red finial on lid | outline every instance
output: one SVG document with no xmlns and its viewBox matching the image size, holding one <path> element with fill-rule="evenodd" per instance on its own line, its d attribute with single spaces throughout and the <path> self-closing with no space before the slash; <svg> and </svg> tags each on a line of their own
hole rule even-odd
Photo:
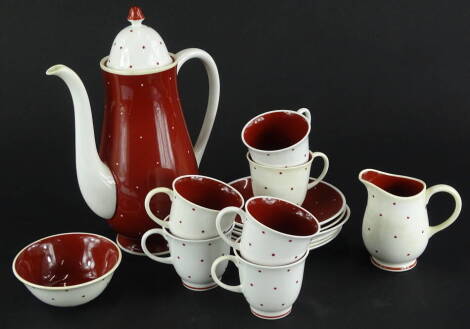
<svg viewBox="0 0 470 329">
<path fill-rule="evenodd" d="M 140 7 L 136 6 L 130 7 L 127 19 L 130 21 L 136 21 L 145 19 L 145 17 Z"/>
</svg>

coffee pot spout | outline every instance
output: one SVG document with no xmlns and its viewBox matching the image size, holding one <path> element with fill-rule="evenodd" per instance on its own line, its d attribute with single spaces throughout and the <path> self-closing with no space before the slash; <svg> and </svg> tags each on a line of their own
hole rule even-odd
<svg viewBox="0 0 470 329">
<path fill-rule="evenodd" d="M 65 82 L 71 94 L 74 107 L 75 129 L 76 163 L 77 176 L 81 193 L 90 209 L 101 217 L 108 219 L 112 217 L 115 211 L 116 205 L 116 188 L 113 176 L 109 168 L 101 160 L 97 151 L 93 126 L 93 122 L 90 104 L 86 90 L 81 80 L 75 72 L 66 66 L 58 64 L 53 66 L 47 70 L 46 74 L 58 76 Z"/>
</svg>

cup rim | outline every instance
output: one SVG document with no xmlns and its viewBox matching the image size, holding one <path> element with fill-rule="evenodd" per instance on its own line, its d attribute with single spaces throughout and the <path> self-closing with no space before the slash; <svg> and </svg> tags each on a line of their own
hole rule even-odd
<svg viewBox="0 0 470 329">
<path fill-rule="evenodd" d="M 239 251 L 235 248 L 232 248 L 237 259 L 238 260 L 240 260 L 246 264 L 256 268 L 267 269 L 280 269 L 292 267 L 297 265 L 305 261 L 309 253 L 309 248 L 307 248 L 304 254 L 298 259 L 293 262 L 285 264 L 272 266 L 270 265 L 264 265 L 256 263 L 251 262 L 247 260 L 241 256 Z M 235 242 L 238 243 L 241 238 L 237 238 Z"/>
<path fill-rule="evenodd" d="M 242 208 L 244 207 L 245 201 L 243 197 L 240 192 L 230 185 L 220 180 L 207 176 L 196 174 L 189 174 L 185 175 L 182 175 L 175 178 L 172 183 L 172 189 L 174 193 L 175 193 L 183 199 L 188 203 L 200 209 L 211 212 L 218 212 L 223 209 L 223 208 L 219 210 L 206 207 L 197 204 L 191 201 L 186 198 L 177 190 L 175 185 L 177 181 L 184 178 L 193 177 L 198 177 L 215 181 L 224 185 L 235 192 L 239 198 L 241 202 L 240 206 L 238 206 L 238 208 Z"/>
<path fill-rule="evenodd" d="M 311 123 L 301 114 L 296 111 L 290 110 L 285 110 L 281 109 L 279 110 L 275 110 L 264 112 L 250 119 L 244 126 L 241 132 L 241 137 L 242 141 L 246 147 L 250 150 L 262 153 L 271 153 L 269 154 L 283 152 L 293 147 L 297 146 L 305 140 L 309 135 L 311 131 Z M 252 146 L 247 143 L 244 137 L 244 133 L 250 123 L 262 116 L 277 112 L 289 112 L 297 115 L 302 117 L 308 124 L 308 128 L 306 134 L 296 143 L 284 148 L 275 150 L 264 150 L 256 148 Z"/>
<path fill-rule="evenodd" d="M 15 276 L 19 281 L 28 286 L 39 289 L 44 290 L 60 291 L 81 288 L 86 286 L 91 285 L 113 274 L 117 268 L 120 264 L 122 259 L 122 253 L 119 247 L 115 242 L 108 238 L 98 234 L 85 232 L 67 232 L 65 233 L 60 233 L 44 237 L 30 243 L 20 250 L 16 255 L 12 263 L 12 269 Z M 29 247 L 34 244 L 46 239 L 59 236 L 72 235 L 76 234 L 81 234 L 92 235 L 101 239 L 106 240 L 112 244 L 118 252 L 118 259 L 116 263 L 112 268 L 102 275 L 92 280 L 82 283 L 73 285 L 56 287 L 46 286 L 30 282 L 18 274 L 15 267 L 18 257 Z"/>
<path fill-rule="evenodd" d="M 309 150 L 309 160 L 306 162 L 298 165 L 292 166 L 280 166 L 261 164 L 257 162 L 256 162 L 252 159 L 249 150 L 246 154 L 246 157 L 249 162 L 249 163 L 262 168 L 268 169 L 283 170 L 283 171 L 290 170 L 294 170 L 305 167 L 312 164 L 313 160 L 314 160 L 313 151 Z"/>
<path fill-rule="evenodd" d="M 311 212 L 304 208 L 296 204 L 286 200 L 279 198 L 268 196 L 253 196 L 245 202 L 245 212 L 250 215 L 250 217 L 254 219 L 257 224 L 263 228 L 275 233 L 279 234 L 285 237 L 296 239 L 310 239 L 319 233 L 321 229 L 320 223 L 317 219 Z M 261 198 L 266 198 L 278 200 L 288 203 L 295 206 L 295 207 L 300 208 L 312 216 L 317 226 L 316 230 L 313 234 L 304 236 L 287 234 L 273 229 L 269 227 L 262 223 L 250 213 L 247 206 L 249 202 L 253 199 L 258 199 Z"/>
<path fill-rule="evenodd" d="M 207 239 L 188 239 L 179 237 L 172 233 L 169 229 L 162 226 L 161 229 L 168 235 L 175 240 L 188 243 L 205 243 L 213 241 L 220 239 L 222 239 L 223 238 L 218 235 Z M 232 224 L 226 232 L 223 232 L 226 234 L 230 232 L 231 233 L 236 223 L 232 223 Z M 167 215 L 164 220 L 164 221 L 168 221 L 170 215 Z"/>
</svg>

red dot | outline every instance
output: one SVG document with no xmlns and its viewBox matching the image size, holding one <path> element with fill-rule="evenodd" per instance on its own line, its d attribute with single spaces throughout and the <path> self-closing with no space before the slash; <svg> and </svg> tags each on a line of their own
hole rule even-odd
<svg viewBox="0 0 470 329">
<path fill-rule="evenodd" d="M 201 258 L 200 262 L 204 262 L 203 258 L 202 260 Z"/>
<path fill-rule="evenodd" d="M 295 282 L 298 283 L 298 280 Z"/>
<path fill-rule="evenodd" d="M 130 65 L 129 68 L 132 68 L 134 66 Z"/>
<path fill-rule="evenodd" d="M 180 256 L 177 256 L 177 259 L 180 259 Z"/>
<path fill-rule="evenodd" d="M 292 242 L 292 240 L 288 240 L 288 242 Z"/>
<path fill-rule="evenodd" d="M 378 250 L 375 250 L 375 253 L 378 253 Z"/>
<path fill-rule="evenodd" d="M 262 234 L 265 234 L 265 231 L 262 231 Z"/>
<path fill-rule="evenodd" d="M 120 50 L 121 49 L 124 47 L 120 46 Z"/>
<path fill-rule="evenodd" d="M 273 258 L 275 255 L 275 253 L 272 253 Z"/>
<path fill-rule="evenodd" d="M 287 272 L 290 272 L 290 269 L 287 269 Z"/>
<path fill-rule="evenodd" d="M 394 203 L 393 201 L 393 205 L 396 205 L 395 201 Z"/>
<path fill-rule="evenodd" d="M 183 242 L 182 246 L 186 246 L 185 242 L 184 244 Z"/>
<path fill-rule="evenodd" d="M 188 278 L 191 278 L 190 274 L 189 276 L 188 274 Z"/>
<path fill-rule="evenodd" d="M 263 271 L 259 270 L 257 271 L 260 273 Z"/>
<path fill-rule="evenodd" d="M 250 283 L 250 286 L 253 286 L 253 283 Z"/>
<path fill-rule="evenodd" d="M 267 187 L 265 185 L 264 189 L 267 190 Z"/>
<path fill-rule="evenodd" d="M 202 229 L 201 233 L 205 233 L 204 229 L 203 231 Z"/>
<path fill-rule="evenodd" d="M 142 47 L 142 49 L 145 49 L 146 48 L 144 44 Z"/>
<path fill-rule="evenodd" d="M 282 302 L 281 306 L 285 306 L 284 302 L 283 304 Z"/>
<path fill-rule="evenodd" d="M 159 66 L 159 62 L 155 63 L 158 65 L 156 66 Z"/>
<path fill-rule="evenodd" d="M 299 256 L 295 256 L 295 259 L 299 258 L 297 257 Z"/>
<path fill-rule="evenodd" d="M 207 245 L 211 246 L 213 244 L 210 243 Z"/>
<path fill-rule="evenodd" d="M 395 240 L 397 237 L 395 234 L 394 236 Z"/>
<path fill-rule="evenodd" d="M 277 287 L 273 287 L 274 290 L 277 290 Z"/>
<path fill-rule="evenodd" d="M 260 306 L 263 306 L 263 304 L 260 304 Z"/>
<path fill-rule="evenodd" d="M 410 256 L 410 253 L 407 253 L 407 256 Z"/>
<path fill-rule="evenodd" d="M 295 188 L 291 187 L 290 190 L 293 190 Z"/>
<path fill-rule="evenodd" d="M 251 242 L 250 244 L 249 242 L 249 246 L 252 246 Z"/>
<path fill-rule="evenodd" d="M 192 208 L 192 211 L 195 211 L 195 208 Z"/>
<path fill-rule="evenodd" d="M 380 213 L 379 216 L 382 216 L 382 213 Z"/>
<path fill-rule="evenodd" d="M 410 219 L 410 217 L 408 216 L 405 218 Z"/>
<path fill-rule="evenodd" d="M 133 32 L 132 28 L 130 31 L 131 32 Z"/>
</svg>

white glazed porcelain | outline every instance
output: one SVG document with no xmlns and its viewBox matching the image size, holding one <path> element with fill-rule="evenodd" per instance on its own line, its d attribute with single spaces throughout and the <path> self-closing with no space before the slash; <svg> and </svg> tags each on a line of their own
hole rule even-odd
<svg viewBox="0 0 470 329">
<path fill-rule="evenodd" d="M 244 127 L 241 134 L 242 140 L 248 149 L 253 160 L 258 163 L 270 166 L 278 166 L 282 167 L 289 166 L 295 166 L 304 163 L 308 160 L 309 146 L 309 135 L 311 128 L 311 119 L 310 110 L 303 108 L 296 111 L 284 110 L 269 111 L 261 114 L 250 120 Z M 279 113 L 289 116 L 297 116 L 302 118 L 308 126 L 306 127 L 304 135 L 297 141 L 291 145 L 280 149 L 268 150 L 258 149 L 247 140 L 247 130 L 251 129 L 266 120 L 266 116 L 274 115 Z M 266 133 L 263 131 L 259 131 L 260 136 L 261 135 Z M 270 138 L 270 136 L 266 136 L 266 138 Z M 278 132 L 280 135 L 282 132 Z M 272 131 L 268 133 L 273 133 Z"/>
<path fill-rule="evenodd" d="M 320 226 L 315 217 L 303 208 L 284 200 L 268 197 L 254 197 L 246 201 L 246 211 L 235 207 L 229 207 L 221 210 L 216 219 L 216 227 L 219 234 L 229 245 L 240 252 L 243 257 L 253 263 L 271 266 L 276 266 L 297 261 L 307 250 L 312 239 L 319 232 Z M 235 242 L 225 235 L 221 224 L 227 214 L 237 214 L 241 217 L 243 224 L 240 241 Z"/>
<path fill-rule="evenodd" d="M 328 157 L 324 153 L 318 152 L 309 152 L 309 159 L 306 163 L 299 165 L 285 168 L 263 165 L 257 163 L 250 158 L 250 154 L 247 152 L 247 158 L 249 163 L 252 183 L 253 194 L 257 196 L 261 195 L 270 196 L 287 200 L 296 204 L 301 205 L 305 199 L 307 191 L 322 181 L 328 171 L 329 165 Z M 323 159 L 324 166 L 322 171 L 318 178 L 309 182 L 311 166 L 313 161 L 317 157 Z"/>
<path fill-rule="evenodd" d="M 374 265 L 384 270 L 395 272 L 410 270 L 416 266 L 418 257 L 423 253 L 431 236 L 452 224 L 457 218 L 461 210 L 461 198 L 455 189 L 447 185 L 436 185 L 426 189 L 426 184 L 421 180 L 405 176 L 390 174 L 371 169 L 367 169 L 360 172 L 359 179 L 365 186 L 368 192 L 368 198 L 362 226 L 362 236 L 366 247 L 371 256 L 371 260 Z M 439 192 L 447 192 L 454 198 L 455 206 L 453 213 L 447 220 L 437 226 L 429 226 L 426 206 L 432 196 Z"/>
<path fill-rule="evenodd" d="M 81 305 L 90 302 L 99 296 L 104 290 L 112 279 L 114 273 L 120 264 L 122 258 L 122 254 L 119 247 L 112 241 L 100 235 L 87 233 L 71 232 L 73 233 L 65 233 L 48 236 L 31 243 L 18 252 L 13 261 L 12 266 L 12 270 L 16 278 L 25 285 L 26 288 L 37 298 L 43 302 L 52 306 L 61 307 L 72 307 Z M 46 286 L 33 283 L 23 278 L 17 271 L 15 266 L 19 257 L 22 253 L 33 245 L 46 239 L 60 236 L 65 234 L 69 235 L 78 234 L 87 234 L 95 236 L 107 241 L 115 247 L 115 252 L 119 255 L 116 264 L 108 271 L 104 274 L 92 280 L 79 284 L 64 286 Z M 54 260 L 44 260 L 44 266 L 50 261 L 55 261 Z M 85 257 L 85 261 L 91 261 L 90 256 L 87 260 Z"/>
<path fill-rule="evenodd" d="M 239 272 L 240 284 L 235 286 L 224 284 L 218 277 L 214 277 L 215 282 L 221 287 L 227 290 L 243 294 L 250 306 L 252 313 L 256 316 L 265 319 L 273 320 L 282 318 L 286 316 L 291 312 L 292 306 L 300 293 L 303 277 L 305 261 L 308 255 L 308 250 L 295 262 L 286 265 L 278 266 L 265 266 L 252 263 L 241 257 L 236 249 L 234 250 L 235 256 L 223 256 L 216 259 L 212 265 L 211 271 L 213 276 L 218 275 L 218 267 L 219 263 L 223 262 L 225 267 L 225 261 L 232 261 L 237 267 Z"/>
<path fill-rule="evenodd" d="M 164 42 L 158 33 L 152 28 L 141 23 L 145 18 L 139 7 L 131 7 L 129 11 L 128 20 L 131 24 L 119 32 L 115 38 L 112 45 L 109 57 L 106 64 L 111 69 L 128 71 L 131 70 L 144 70 L 153 69 L 171 64 L 172 60 L 169 54 Z"/>
<path fill-rule="evenodd" d="M 181 278 L 183 286 L 191 290 L 198 291 L 203 291 L 211 289 L 217 286 L 214 282 L 211 272 L 211 265 L 216 258 L 230 254 L 230 247 L 219 237 L 203 240 L 195 240 L 181 239 L 170 233 L 166 228 L 162 229 L 151 229 L 144 234 L 141 242 L 142 248 L 147 256 L 158 262 L 173 265 L 177 273 Z M 167 240 L 170 253 L 170 257 L 162 257 L 153 255 L 146 247 L 146 239 L 153 234 L 157 234 L 161 235 Z M 227 266 L 227 261 L 219 267 L 215 273 L 216 277 L 221 277 Z M 231 228 L 225 234 L 230 236 Z"/>
<path fill-rule="evenodd" d="M 164 187 L 158 187 L 150 191 L 145 198 L 145 208 L 150 218 L 163 227 L 168 228 L 172 234 L 185 239 L 206 239 L 214 237 L 218 235 L 215 225 L 215 221 L 220 209 L 230 206 L 242 207 L 244 200 L 240 193 L 235 189 L 229 185 L 221 181 L 209 177 L 198 175 L 186 175 L 177 177 L 172 184 L 173 189 L 169 189 Z M 168 222 L 159 218 L 150 210 L 150 202 L 153 196 L 160 193 L 167 194 L 172 203 Z M 226 232 L 234 222 L 235 215 L 223 216 L 222 227 L 222 232 Z M 212 208 L 204 206 L 204 202 L 208 203 L 212 203 L 218 207 Z"/>
</svg>

